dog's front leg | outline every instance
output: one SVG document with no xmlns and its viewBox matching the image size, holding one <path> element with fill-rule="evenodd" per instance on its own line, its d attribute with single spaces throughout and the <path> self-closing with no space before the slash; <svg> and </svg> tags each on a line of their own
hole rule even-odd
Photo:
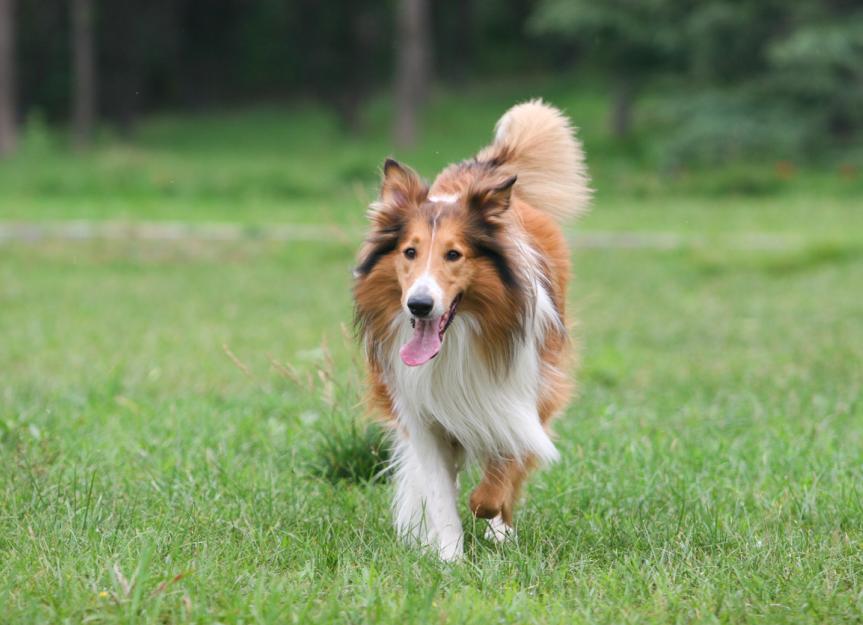
<svg viewBox="0 0 863 625">
<path fill-rule="evenodd" d="M 463 531 L 457 508 L 458 487 L 457 483 L 458 453 L 439 429 L 420 423 L 408 428 L 407 435 L 397 441 L 395 461 L 397 469 L 394 509 L 396 529 L 400 536 L 410 541 L 436 549 L 443 560 L 450 561 L 460 558 L 463 553 Z"/>
</svg>

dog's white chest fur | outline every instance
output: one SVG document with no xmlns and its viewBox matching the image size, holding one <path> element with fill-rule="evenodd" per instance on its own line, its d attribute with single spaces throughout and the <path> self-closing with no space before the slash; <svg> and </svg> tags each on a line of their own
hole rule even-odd
<svg viewBox="0 0 863 625">
<path fill-rule="evenodd" d="M 478 341 L 482 341 L 477 320 L 468 315 L 461 315 L 454 320 L 446 335 L 441 351 L 435 359 L 420 367 L 408 367 L 400 361 L 396 348 L 410 337 L 410 326 L 403 320 L 395 350 L 390 354 L 387 378 L 398 418 L 409 430 L 438 424 L 465 449 L 469 459 L 488 457 L 534 457 L 542 463 L 556 460 L 558 453 L 543 427 L 537 412 L 537 400 L 542 382 L 538 340 L 543 332 L 542 322 L 531 324 L 525 337 L 517 346 L 510 367 L 499 376 L 489 369 L 478 351 Z"/>
</svg>

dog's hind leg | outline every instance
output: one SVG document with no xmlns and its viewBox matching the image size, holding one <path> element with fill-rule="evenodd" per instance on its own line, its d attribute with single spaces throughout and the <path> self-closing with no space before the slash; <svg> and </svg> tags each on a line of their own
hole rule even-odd
<svg viewBox="0 0 863 625">
<path fill-rule="evenodd" d="M 485 537 L 501 542 L 513 532 L 513 519 L 514 509 L 519 497 L 524 480 L 535 464 L 532 458 L 528 457 L 524 459 L 492 459 L 487 462 L 483 479 L 471 494 L 469 503 L 471 511 L 479 518 L 486 518 L 490 524 Z"/>
</svg>

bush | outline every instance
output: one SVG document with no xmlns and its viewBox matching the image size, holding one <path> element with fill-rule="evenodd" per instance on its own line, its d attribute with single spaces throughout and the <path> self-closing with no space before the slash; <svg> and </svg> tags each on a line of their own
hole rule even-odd
<svg viewBox="0 0 863 625">
<path fill-rule="evenodd" d="M 678 95 L 661 103 L 657 115 L 658 126 L 661 130 L 658 142 L 662 164 L 667 168 L 676 169 L 692 166 L 710 166 L 748 159 L 787 159 L 798 160 L 805 152 L 813 131 L 810 124 L 788 106 L 764 96 L 755 89 L 743 88 L 735 91 L 723 90 L 712 90 L 692 95 Z"/>
</svg>

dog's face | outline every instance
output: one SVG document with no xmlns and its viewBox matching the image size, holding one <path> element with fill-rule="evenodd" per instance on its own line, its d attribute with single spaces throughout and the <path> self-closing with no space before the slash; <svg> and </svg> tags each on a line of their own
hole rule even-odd
<svg viewBox="0 0 863 625">
<path fill-rule="evenodd" d="M 405 313 L 416 318 L 440 318 L 452 307 L 469 283 L 474 270 L 475 260 L 469 245 L 465 240 L 460 218 L 449 207 L 432 203 L 425 210 L 414 215 L 406 226 L 395 265 L 402 292 L 402 303 Z"/>
<path fill-rule="evenodd" d="M 413 326 L 412 338 L 402 346 L 400 353 L 404 364 L 415 366 L 426 363 L 439 353 L 445 334 L 460 307 L 475 308 L 501 299 L 501 291 L 511 287 L 515 279 L 502 235 L 502 218 L 509 205 L 511 189 L 516 178 L 484 181 L 463 193 L 450 196 L 429 196 L 427 188 L 411 170 L 392 161 L 387 161 L 379 200 L 371 208 L 372 232 L 362 252 L 357 274 L 360 281 L 373 272 L 377 273 L 382 286 L 389 280 L 398 284 L 400 315 Z M 392 297 L 381 290 L 379 297 Z"/>
</svg>

